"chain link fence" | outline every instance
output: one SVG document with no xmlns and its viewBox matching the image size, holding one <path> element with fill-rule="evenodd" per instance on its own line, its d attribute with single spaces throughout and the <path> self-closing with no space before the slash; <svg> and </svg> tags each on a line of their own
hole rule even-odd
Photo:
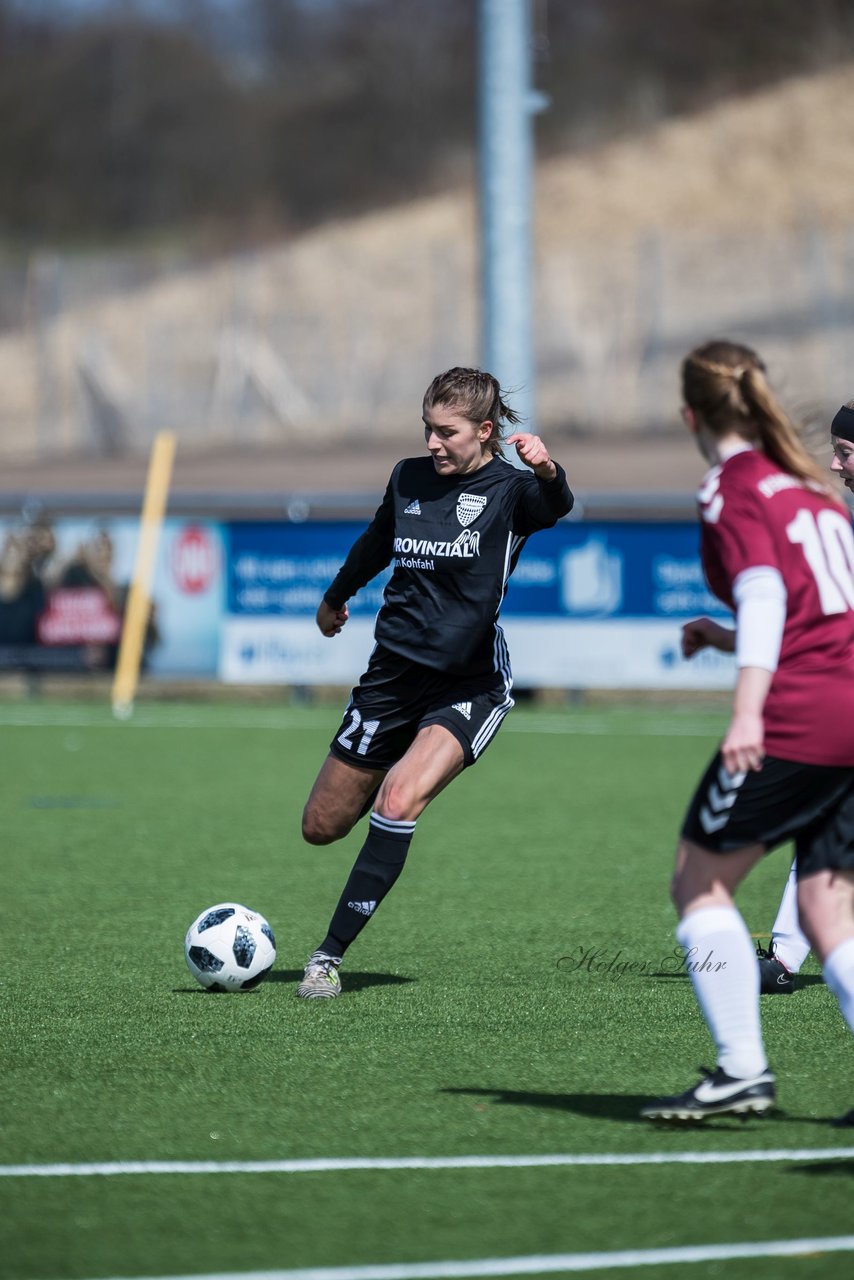
<svg viewBox="0 0 854 1280">
<path fill-rule="evenodd" d="M 395 433 L 413 423 L 420 393 L 437 370 L 478 360 L 478 279 L 473 214 L 438 205 L 422 223 L 399 228 L 379 218 L 322 230 L 287 246 L 202 263 L 164 252 L 75 257 L 48 253 L 0 261 L 0 456 L 8 462 L 86 453 L 117 455 L 146 453 L 156 431 L 167 428 L 177 432 L 183 451 L 237 445 L 247 448 L 311 436 L 314 443 Z M 677 427 L 679 359 L 692 344 L 716 336 L 734 337 L 758 347 L 784 400 L 801 417 L 820 420 L 854 394 L 854 232 L 807 226 L 774 234 L 650 233 L 606 245 L 569 242 L 537 257 L 535 287 L 538 426 L 551 433 L 619 437 L 664 432 Z"/>
</svg>

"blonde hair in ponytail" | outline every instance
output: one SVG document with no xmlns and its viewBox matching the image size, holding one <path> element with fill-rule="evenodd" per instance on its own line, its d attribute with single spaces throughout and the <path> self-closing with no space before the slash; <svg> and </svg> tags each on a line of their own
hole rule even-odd
<svg viewBox="0 0 854 1280">
<path fill-rule="evenodd" d="M 765 365 L 756 352 L 745 346 L 725 340 L 717 340 L 696 348 L 684 360 L 682 366 L 682 386 L 684 402 L 697 414 L 712 433 L 718 435 L 735 430 L 747 440 L 759 446 L 769 459 L 783 471 L 828 495 L 835 496 L 826 474 L 806 448 L 797 429 L 780 404 L 767 381 Z"/>
</svg>

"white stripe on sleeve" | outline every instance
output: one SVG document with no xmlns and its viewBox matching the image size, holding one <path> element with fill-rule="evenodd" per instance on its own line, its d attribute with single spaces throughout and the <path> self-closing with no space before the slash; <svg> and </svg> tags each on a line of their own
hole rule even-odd
<svg viewBox="0 0 854 1280">
<path fill-rule="evenodd" d="M 736 606 L 736 662 L 738 667 L 757 667 L 773 672 L 777 669 L 786 617 L 787 595 L 785 584 L 779 570 L 770 566 L 760 566 L 745 570 L 737 576 L 733 585 L 733 596 Z"/>
</svg>

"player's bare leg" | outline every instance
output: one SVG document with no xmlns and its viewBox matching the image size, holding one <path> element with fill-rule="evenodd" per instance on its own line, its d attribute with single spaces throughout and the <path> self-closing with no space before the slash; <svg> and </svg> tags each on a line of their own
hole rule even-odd
<svg viewBox="0 0 854 1280">
<path fill-rule="evenodd" d="M 310 844 L 325 845 L 340 839 L 347 835 L 364 811 L 365 806 L 385 775 L 384 771 L 356 768 L 330 754 L 326 759 L 315 781 L 303 812 L 302 825 L 303 838 Z"/>
<path fill-rule="evenodd" d="M 409 749 L 387 774 L 355 770 L 332 757 L 325 762 L 306 807 L 302 829 L 319 844 L 347 832 L 364 809 L 378 781 L 382 779 L 372 808 L 368 832 L 332 917 L 325 939 L 309 959 L 296 995 L 307 1000 L 339 996 L 341 988 L 338 970 L 342 957 L 393 886 L 402 871 L 417 819 L 426 806 L 465 766 L 464 750 L 453 734 L 441 726 L 431 724 L 419 731 Z"/>
<path fill-rule="evenodd" d="M 456 738 L 443 726 L 434 724 L 422 728 L 405 754 L 384 777 L 373 809 L 385 817 L 414 822 L 430 802 L 464 769 L 463 750 Z"/>
<path fill-rule="evenodd" d="M 329 754 L 324 762 L 312 788 L 302 816 L 302 835 L 308 843 L 316 845 L 330 844 L 346 836 L 364 812 L 384 775 L 383 771 L 356 768 Z M 309 957 L 297 993 L 301 998 L 323 999 L 339 996 L 341 988 L 338 972 L 341 957 L 320 948 Z"/>
<path fill-rule="evenodd" d="M 734 894 L 738 886 L 752 868 L 764 855 L 765 845 L 753 844 L 723 855 L 713 853 L 683 838 L 677 846 L 676 861 L 671 887 L 671 895 L 681 918 L 698 909 L 715 906 L 732 906 Z"/>
<path fill-rule="evenodd" d="M 798 913 L 806 934 L 822 964 L 837 947 L 854 939 L 854 873 L 824 870 L 801 880 L 798 885 Z"/>
<path fill-rule="evenodd" d="M 798 887 L 798 913 L 803 930 L 821 961 L 826 982 L 838 1001 L 841 1013 L 854 1034 L 854 873 L 825 870 L 800 880 Z M 854 1127 L 854 1108 L 833 1123 L 846 1127 Z"/>
</svg>

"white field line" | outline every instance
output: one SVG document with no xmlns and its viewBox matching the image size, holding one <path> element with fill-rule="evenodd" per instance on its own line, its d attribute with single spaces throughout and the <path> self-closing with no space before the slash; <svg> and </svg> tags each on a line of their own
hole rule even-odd
<svg viewBox="0 0 854 1280">
<path fill-rule="evenodd" d="M 136 1161 L 0 1165 L 0 1177 L 108 1177 L 124 1175 L 174 1175 L 284 1173 L 288 1174 L 360 1171 L 427 1170 L 660 1165 L 679 1164 L 718 1164 L 845 1159 L 854 1158 L 854 1147 L 783 1149 L 740 1151 L 661 1152 L 626 1154 L 575 1154 L 374 1158 L 368 1157 L 291 1159 L 259 1161 Z"/>
<path fill-rule="evenodd" d="M 180 1277 L 158 1277 L 157 1280 L 466 1280 L 470 1277 L 537 1275 L 673 1264 L 769 1257 L 802 1257 L 854 1251 L 854 1236 L 814 1238 L 592 1253 L 575 1253 L 419 1263 L 316 1268 L 236 1273 L 221 1273 Z"/>
<path fill-rule="evenodd" d="M 0 728 L 107 729 L 117 733 L 137 729 L 166 729 L 214 731 L 279 731 L 305 728 L 310 719 L 305 713 L 258 714 L 244 713 L 236 717 L 195 716 L 190 712 L 169 712 L 162 715 L 137 710 L 131 719 L 120 724 L 106 717 L 102 712 L 43 708 L 27 710 L 0 707 Z M 503 732 L 577 736 L 616 736 L 627 737 L 670 736 L 707 738 L 720 736 L 725 724 L 722 717 L 703 720 L 702 716 L 679 718 L 654 717 L 624 724 L 604 718 L 540 718 L 517 713 L 505 721 Z M 335 719 L 334 713 L 327 719 L 331 725 Z"/>
</svg>

